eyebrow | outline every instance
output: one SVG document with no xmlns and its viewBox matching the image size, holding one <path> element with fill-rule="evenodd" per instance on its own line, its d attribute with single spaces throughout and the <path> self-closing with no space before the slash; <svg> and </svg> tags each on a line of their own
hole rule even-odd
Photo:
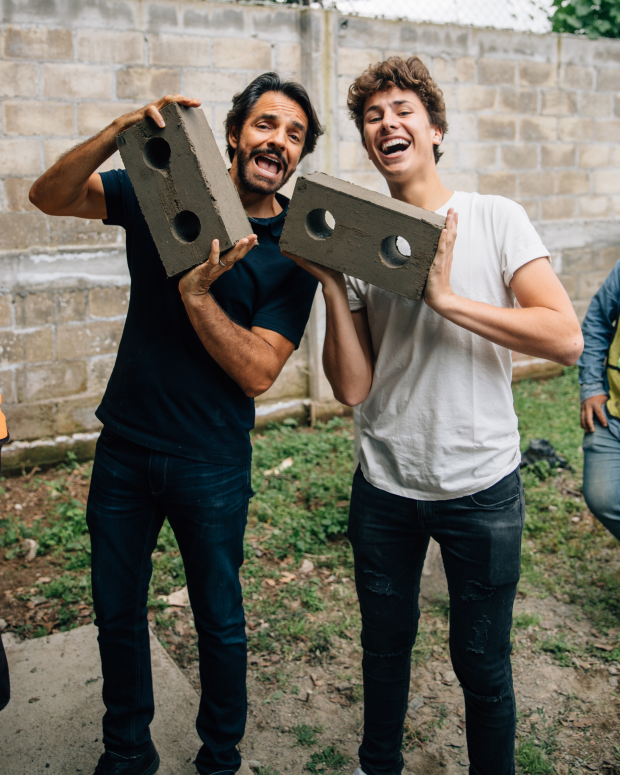
<svg viewBox="0 0 620 775">
<path fill-rule="evenodd" d="M 275 114 L 267 113 L 263 113 L 257 117 L 256 121 L 265 120 L 270 120 L 274 121 L 280 118 Z M 292 124 L 298 129 L 303 132 L 307 132 L 307 127 L 300 122 L 292 119 Z"/>
<path fill-rule="evenodd" d="M 404 100 L 396 100 L 389 103 L 390 105 L 397 106 L 405 104 L 413 104 L 409 101 L 411 100 L 406 100 L 402 99 Z M 375 110 L 379 109 L 379 105 L 370 105 L 365 112 L 365 114 L 373 110 Z"/>
</svg>

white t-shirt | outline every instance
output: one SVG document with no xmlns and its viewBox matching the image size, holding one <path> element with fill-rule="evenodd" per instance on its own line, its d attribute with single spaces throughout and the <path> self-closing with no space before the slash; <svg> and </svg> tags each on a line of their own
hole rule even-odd
<svg viewBox="0 0 620 775">
<path fill-rule="evenodd" d="M 378 488 L 405 497 L 422 500 L 443 500 L 472 494 L 492 486 L 516 468 L 520 461 L 518 426 L 511 388 L 512 361 L 510 351 L 470 332 L 438 315 L 423 300 L 414 301 L 348 276 L 347 283 L 351 311 L 366 307 L 376 362 L 370 394 L 360 407 L 360 440 L 359 459 L 365 478 Z M 515 271 L 530 261 L 549 254 L 521 206 L 504 197 L 457 192 L 437 213 L 445 216 L 451 206 L 460 214 L 450 282 L 455 294 L 499 307 L 513 308 L 516 300 L 509 286 Z"/>
</svg>

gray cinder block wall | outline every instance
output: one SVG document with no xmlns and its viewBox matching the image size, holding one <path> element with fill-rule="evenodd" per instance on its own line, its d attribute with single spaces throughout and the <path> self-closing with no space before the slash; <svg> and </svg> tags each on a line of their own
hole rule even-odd
<svg viewBox="0 0 620 775">
<path fill-rule="evenodd" d="M 582 318 L 590 299 L 620 255 L 620 42 L 350 17 L 327 11 L 235 3 L 129 0 L 93 3 L 88 0 L 17 0 L 3 5 L 0 41 L 0 386 L 14 444 L 2 454 L 10 466 L 60 458 L 72 447 L 81 454 L 90 449 L 100 426 L 93 415 L 113 364 L 128 301 L 129 285 L 121 231 L 98 222 L 47 217 L 32 208 L 26 195 L 33 180 L 63 152 L 100 130 L 115 117 L 170 92 L 199 97 L 223 153 L 223 121 L 233 95 L 259 73 L 273 68 L 307 84 L 328 130 L 315 154 L 303 162 L 303 173 L 319 170 L 387 194 L 383 182 L 363 153 L 355 127 L 346 114 L 346 91 L 353 78 L 370 63 L 391 54 L 420 55 L 444 90 L 451 123 L 439 169 L 446 184 L 452 188 L 505 195 L 523 204 L 552 253 L 554 265 Z M 318 296 L 306 336 L 274 387 L 258 401 L 259 423 L 286 413 L 320 412 L 333 406 L 333 397 L 319 365 L 324 313 Z M 121 166 L 117 154 L 104 168 Z"/>
</svg>

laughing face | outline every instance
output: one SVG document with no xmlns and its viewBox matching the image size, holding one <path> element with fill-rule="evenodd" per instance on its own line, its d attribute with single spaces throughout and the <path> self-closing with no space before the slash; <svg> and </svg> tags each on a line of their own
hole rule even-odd
<svg viewBox="0 0 620 775">
<path fill-rule="evenodd" d="M 279 92 L 267 92 L 257 100 L 238 135 L 231 129 L 230 144 L 235 150 L 233 164 L 241 184 L 247 192 L 269 195 L 279 190 L 287 181 L 294 172 L 299 162 L 303 150 L 308 121 L 305 113 L 298 103 Z"/>
<path fill-rule="evenodd" d="M 386 91 L 378 92 L 367 99 L 364 108 L 364 145 L 369 157 L 383 176 L 390 182 L 398 183 L 415 176 L 424 175 L 425 171 L 435 168 L 433 146 L 441 144 L 442 132 L 438 127 L 430 124 L 429 117 L 425 107 L 416 93 L 410 90 L 393 88 Z"/>
</svg>

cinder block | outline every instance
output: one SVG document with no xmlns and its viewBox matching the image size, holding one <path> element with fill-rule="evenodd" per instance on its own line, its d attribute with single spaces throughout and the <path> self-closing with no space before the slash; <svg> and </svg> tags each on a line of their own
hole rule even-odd
<svg viewBox="0 0 620 775">
<path fill-rule="evenodd" d="M 420 299 L 445 221 L 445 217 L 320 173 L 298 179 L 288 212 L 280 243 L 282 249 L 340 271 L 387 290 L 414 300 Z M 328 212 L 336 222 L 331 226 Z M 410 247 L 410 252 L 406 249 L 403 239 Z"/>
<path fill-rule="evenodd" d="M 4 130 L 6 134 L 23 135 L 39 135 L 44 131 L 46 135 L 73 135 L 75 131 L 75 112 L 74 105 L 69 103 L 36 101 L 14 102 L 6 101 L 3 105 L 3 114 Z"/>
<path fill-rule="evenodd" d="M 231 180 L 203 111 L 171 103 L 161 111 L 166 125 L 162 130 L 147 118 L 119 135 L 117 141 L 123 161 L 132 181 L 138 200 L 168 275 L 172 276 L 208 259 L 212 240 L 218 238 L 222 252 L 226 251 L 252 232 L 237 192 Z"/>
<path fill-rule="evenodd" d="M 38 93 L 38 87 L 37 70 L 36 65 L 23 63 L 9 62 L 0 62 L 0 97 L 36 97 Z"/>
<path fill-rule="evenodd" d="M 5 203 L 7 212 L 34 211 L 37 209 L 30 203 L 28 196 L 31 187 L 34 182 L 35 178 L 5 178 L 4 184 L 5 188 Z"/>
</svg>

